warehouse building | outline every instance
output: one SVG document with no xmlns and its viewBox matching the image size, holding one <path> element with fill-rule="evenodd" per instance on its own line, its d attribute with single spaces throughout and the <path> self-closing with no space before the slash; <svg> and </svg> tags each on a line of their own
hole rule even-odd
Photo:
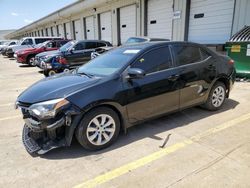
<svg viewBox="0 0 250 188">
<path fill-rule="evenodd" d="M 221 46 L 234 34 L 246 25 L 250 25 L 250 0 L 156 0 L 80 0 L 67 6 L 12 33 L 6 36 L 9 38 L 19 38 L 27 36 L 56 36 L 79 40 L 82 39 L 101 39 L 109 41 L 115 45 L 119 45 L 125 42 L 128 37 L 135 36 L 144 36 L 166 38 L 172 40 L 197 42 L 216 47 Z"/>
</svg>

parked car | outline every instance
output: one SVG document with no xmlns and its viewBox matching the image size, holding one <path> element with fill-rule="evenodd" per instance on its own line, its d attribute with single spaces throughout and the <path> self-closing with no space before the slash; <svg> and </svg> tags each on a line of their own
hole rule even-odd
<svg viewBox="0 0 250 188">
<path fill-rule="evenodd" d="M 110 146 L 117 138 L 121 129 L 125 130 L 129 127 L 147 120 L 190 107 L 200 105 L 212 111 L 220 109 L 229 95 L 235 80 L 235 72 L 233 60 L 226 56 L 219 55 L 202 45 L 186 42 L 158 42 L 154 43 L 137 44 L 130 46 L 123 46 L 110 51 L 78 68 L 70 72 L 56 75 L 42 80 L 33 85 L 22 93 L 17 99 L 16 105 L 21 108 L 25 124 L 23 130 L 23 141 L 26 148 L 29 153 L 43 154 L 54 148 L 70 145 L 74 134 L 81 145 L 85 148 L 91 150 L 98 150 Z"/>
<path fill-rule="evenodd" d="M 18 44 L 19 41 L 15 40 L 10 41 L 6 42 L 1 45 L 0 46 L 0 51 L 2 55 L 6 55 L 7 48 L 12 45 L 14 45 Z"/>
<path fill-rule="evenodd" d="M 16 51 L 16 52 L 14 55 L 14 56 L 17 60 L 18 63 L 28 64 L 34 66 L 35 64 L 34 65 L 35 60 L 35 56 L 40 53 L 47 51 L 51 51 L 56 50 L 68 42 L 70 40 L 52 40 L 41 43 L 37 45 L 32 48 L 28 48 L 21 50 Z"/>
<path fill-rule="evenodd" d="M 161 38 L 154 38 L 146 37 L 142 37 L 138 36 L 140 37 L 132 37 L 128 38 L 124 45 L 139 43 L 153 42 L 162 41 L 170 41 L 169 39 Z"/>
<path fill-rule="evenodd" d="M 45 76 L 50 76 L 56 73 L 57 73 L 74 68 L 75 68 L 87 62 L 91 59 L 91 53 L 97 48 L 103 46 L 112 46 L 109 42 L 100 40 L 83 40 L 79 41 L 72 41 L 71 43 L 64 47 L 60 48 L 60 50 L 50 54 L 41 59 L 40 68 L 42 68 Z"/>
<path fill-rule="evenodd" d="M 122 45 L 129 45 L 139 43 L 153 42 L 162 41 L 171 41 L 168 39 L 161 38 L 157 38 L 141 37 L 131 37 Z M 95 51 L 91 53 L 91 59 L 95 58 L 100 55 L 114 48 L 110 47 L 100 47 L 95 50 Z"/>
<path fill-rule="evenodd" d="M 50 40 L 61 40 L 64 38 L 56 37 L 26 37 L 22 39 L 19 44 L 9 46 L 6 51 L 6 54 L 9 58 L 14 56 L 14 54 L 17 50 L 21 50 L 22 49 L 34 47 L 36 45 L 44 42 Z"/>
</svg>

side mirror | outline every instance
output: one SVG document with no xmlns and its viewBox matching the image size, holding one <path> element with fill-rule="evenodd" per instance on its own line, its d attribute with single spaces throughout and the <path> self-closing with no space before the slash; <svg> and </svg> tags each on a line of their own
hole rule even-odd
<svg viewBox="0 0 250 188">
<path fill-rule="evenodd" d="M 130 79 L 138 79 L 143 78 L 146 74 L 144 70 L 137 68 L 131 68 L 128 70 L 128 74 L 127 78 Z"/>
<path fill-rule="evenodd" d="M 72 54 L 73 54 L 75 50 L 75 48 L 72 48 L 68 51 Z"/>
</svg>

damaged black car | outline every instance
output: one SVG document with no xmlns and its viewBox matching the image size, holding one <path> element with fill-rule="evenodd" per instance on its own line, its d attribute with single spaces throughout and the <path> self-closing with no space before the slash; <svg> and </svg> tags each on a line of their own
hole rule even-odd
<svg viewBox="0 0 250 188">
<path fill-rule="evenodd" d="M 210 110 L 217 110 L 222 107 L 232 88 L 235 78 L 234 61 L 227 57 L 219 55 L 202 45 L 185 42 L 154 42 L 156 43 L 139 44 L 121 47 L 108 52 L 94 59 L 75 70 L 46 78 L 36 83 L 24 91 L 17 99 L 16 106 L 21 109 L 25 123 L 23 130 L 23 142 L 27 151 L 32 154 L 44 154 L 52 149 L 64 146 L 70 146 L 74 135 L 80 144 L 85 148 L 91 150 L 98 150 L 110 146 L 118 137 L 120 130 L 126 131 L 127 127 L 167 114 L 198 105 Z"/>
</svg>

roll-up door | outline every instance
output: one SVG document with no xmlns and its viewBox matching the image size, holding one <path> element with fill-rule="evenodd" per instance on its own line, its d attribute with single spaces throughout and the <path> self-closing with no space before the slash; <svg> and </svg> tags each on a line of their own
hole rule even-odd
<svg viewBox="0 0 250 188">
<path fill-rule="evenodd" d="M 68 22 L 69 23 L 65 23 L 66 39 L 67 38 L 68 39 L 72 39 L 72 37 L 70 27 L 70 23 Z"/>
<path fill-rule="evenodd" d="M 188 40 L 191 41 L 206 44 L 223 44 L 230 39 L 232 24 L 234 9 L 234 0 L 191 0 L 190 12 Z"/>
<path fill-rule="evenodd" d="M 63 37 L 64 39 L 65 35 L 64 37 L 64 32 L 63 25 L 59 24 L 61 25 L 58 25 L 59 37 Z"/>
<path fill-rule="evenodd" d="M 51 27 L 49 27 L 47 28 L 48 32 L 48 36 L 52 36 L 51 29 Z"/>
<path fill-rule="evenodd" d="M 100 29 L 101 39 L 104 40 L 108 41 L 112 43 L 112 23 L 111 12 L 109 11 L 110 12 L 105 12 L 100 14 Z"/>
<path fill-rule="evenodd" d="M 86 17 L 86 35 L 87 39 L 95 39 L 95 35 L 94 24 L 94 17 L 92 16 L 88 17 Z"/>
<path fill-rule="evenodd" d="M 81 28 L 80 20 L 75 20 L 74 23 L 74 33 L 75 31 L 74 37 L 75 35 L 75 40 L 80 40 L 84 37 L 82 37 Z"/>
<path fill-rule="evenodd" d="M 53 36 L 57 36 L 57 34 L 56 27 L 54 26 L 52 27 L 53 35 Z"/>
<path fill-rule="evenodd" d="M 171 39 L 172 37 L 172 28 L 173 8 L 173 0 L 148 0 L 147 11 L 147 16 L 148 14 L 147 21 L 147 35 L 150 37 L 164 38 Z"/>
<path fill-rule="evenodd" d="M 132 37 L 136 36 L 136 5 L 131 5 L 129 6 L 128 6 L 120 8 L 120 40 L 122 44 L 130 37 Z"/>
</svg>

